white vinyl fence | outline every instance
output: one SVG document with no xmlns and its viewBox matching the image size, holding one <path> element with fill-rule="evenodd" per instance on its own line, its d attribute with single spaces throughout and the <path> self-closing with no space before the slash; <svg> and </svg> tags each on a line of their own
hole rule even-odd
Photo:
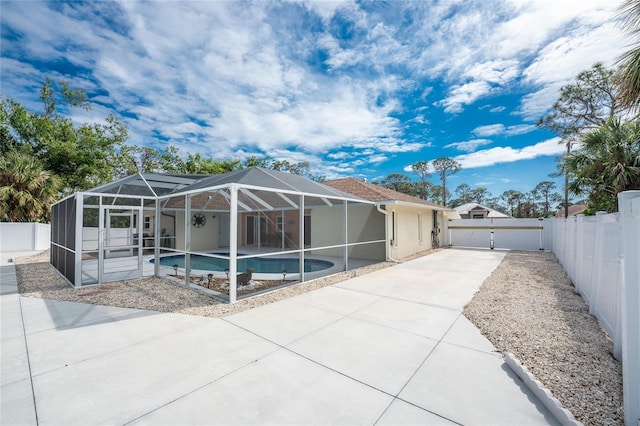
<svg viewBox="0 0 640 426">
<path fill-rule="evenodd" d="M 566 219 L 496 219 L 450 220 L 445 225 L 445 244 L 451 246 L 496 249 L 545 250 L 553 252 L 573 283 L 577 292 L 582 296 L 589 306 L 590 313 L 595 316 L 614 342 L 614 356 L 623 362 L 625 425 L 640 426 L 640 191 L 627 191 L 619 194 L 619 213 L 610 214 L 600 213 L 591 217 L 580 216 Z"/>
<path fill-rule="evenodd" d="M 587 217 L 581 216 L 550 221 L 553 237 L 553 251 L 577 290 L 589 305 L 591 315 L 595 316 L 613 340 L 615 357 L 621 360 L 622 341 L 620 319 L 623 266 L 620 221 L 619 213 L 607 214 L 599 212 L 596 216 Z"/>
<path fill-rule="evenodd" d="M 626 191 L 618 195 L 619 208 L 620 212 L 612 214 L 598 213 L 593 217 L 580 216 L 567 219 L 551 221 L 553 239 L 552 250 L 574 284 L 576 289 L 588 303 L 591 312 L 599 321 L 614 341 L 614 356 L 622 361 L 623 373 L 625 425 L 640 425 L 640 191 Z"/>
<path fill-rule="evenodd" d="M 22 223 L 0 222 L 0 251 L 5 252 L 38 251 L 48 249 L 50 244 L 51 229 L 50 224 L 34 223 Z"/>
<path fill-rule="evenodd" d="M 535 219 L 458 219 L 445 222 L 445 244 L 449 246 L 500 249 L 533 250 L 541 250 L 550 249 L 551 241 L 551 234 L 547 224 L 549 220 Z"/>
</svg>

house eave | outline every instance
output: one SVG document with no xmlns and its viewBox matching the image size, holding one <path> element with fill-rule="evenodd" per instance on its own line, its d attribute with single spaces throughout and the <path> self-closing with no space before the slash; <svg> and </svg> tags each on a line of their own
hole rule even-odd
<svg viewBox="0 0 640 426">
<path fill-rule="evenodd" d="M 399 205 L 417 208 L 428 209 L 438 211 L 452 212 L 455 210 L 445 207 L 441 206 L 429 205 L 398 200 L 383 200 L 381 201 L 376 201 L 375 204 L 383 206 L 388 205 Z"/>
</svg>

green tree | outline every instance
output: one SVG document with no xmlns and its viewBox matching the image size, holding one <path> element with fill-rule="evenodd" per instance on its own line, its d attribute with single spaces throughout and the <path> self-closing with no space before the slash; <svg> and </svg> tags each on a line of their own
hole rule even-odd
<svg viewBox="0 0 640 426">
<path fill-rule="evenodd" d="M 551 204 L 554 200 L 558 198 L 559 194 L 554 193 L 556 186 L 555 182 L 549 181 L 544 181 L 539 183 L 538 183 L 534 189 L 540 196 L 542 200 L 542 213 L 543 217 L 549 217 L 551 212 Z"/>
<path fill-rule="evenodd" d="M 380 181 L 380 185 L 387 188 L 400 192 L 411 195 L 416 195 L 416 190 L 415 185 L 412 184 L 409 177 L 403 174 L 397 173 L 392 173 Z"/>
<path fill-rule="evenodd" d="M 241 160 L 215 160 L 210 157 L 206 158 L 199 153 L 195 154 L 188 154 L 187 160 L 185 162 L 185 168 L 184 173 L 193 174 L 220 174 L 242 169 L 243 166 Z"/>
<path fill-rule="evenodd" d="M 471 202 L 475 202 L 479 204 L 485 204 L 486 200 L 491 197 L 491 193 L 487 190 L 488 189 L 483 187 L 479 187 L 474 189 L 471 191 Z"/>
<path fill-rule="evenodd" d="M 17 222 L 49 222 L 50 207 L 57 199 L 62 182 L 56 175 L 48 171 L 44 170 L 42 162 L 30 154 L 16 151 L 8 151 L 0 160 L 0 221 Z"/>
<path fill-rule="evenodd" d="M 506 214 L 510 214 L 509 210 L 503 203 L 501 197 L 489 197 L 484 200 L 483 206 L 484 205 L 495 210 Z"/>
<path fill-rule="evenodd" d="M 617 194 L 622 191 L 640 189 L 640 120 L 624 122 L 617 118 L 612 118 L 607 124 L 587 133 L 582 136 L 582 144 L 580 148 L 565 159 L 565 166 L 575 177 L 570 186 L 570 190 L 577 195 L 588 194 L 589 206 L 592 210 L 617 211 Z"/>
<path fill-rule="evenodd" d="M 433 185 L 433 189 L 431 195 L 431 199 L 430 201 L 436 204 L 444 205 L 443 200 L 443 194 L 448 200 L 451 196 L 451 194 L 449 190 L 439 185 Z"/>
<path fill-rule="evenodd" d="M 535 189 L 525 193 L 520 208 L 520 217 L 527 218 L 537 217 L 538 205 L 537 200 L 539 195 Z"/>
<path fill-rule="evenodd" d="M 442 205 L 447 206 L 447 195 L 446 181 L 448 176 L 458 173 L 461 169 L 461 165 L 455 160 L 451 158 L 446 157 L 442 157 L 432 161 L 432 165 L 434 169 L 440 178 L 442 189 Z"/>
<path fill-rule="evenodd" d="M 258 167 L 267 169 L 271 168 L 271 164 L 273 163 L 273 160 L 268 157 L 262 157 L 252 156 L 248 158 L 247 158 L 244 163 L 244 167 L 248 168 L 251 167 Z"/>
<path fill-rule="evenodd" d="M 0 125 L 3 144 L 0 150 L 3 155 L 12 150 L 19 150 L 33 155 L 42 161 L 45 170 L 51 171 L 62 179 L 64 192 L 69 193 L 93 187 L 112 180 L 118 151 L 128 137 L 127 129 L 118 119 L 111 115 L 106 118 L 104 124 L 88 124 L 76 125 L 68 118 L 59 114 L 58 106 L 65 103 L 70 107 L 90 108 L 86 95 L 82 90 L 70 89 L 66 83 L 60 81 L 57 85 L 47 78 L 44 84 L 40 95 L 45 111 L 41 113 L 29 111 L 16 101 L 2 98 L 0 117 L 2 121 Z"/>
<path fill-rule="evenodd" d="M 608 120 L 621 114 L 626 110 L 621 103 L 619 90 L 614 81 L 614 71 L 606 69 L 602 64 L 596 63 L 590 69 L 577 74 L 574 83 L 564 86 L 560 90 L 560 96 L 548 114 L 539 119 L 537 126 L 548 129 L 564 138 L 576 138 L 582 131 L 606 124 Z"/>
<path fill-rule="evenodd" d="M 472 202 L 473 191 L 471 187 L 467 184 L 465 183 L 461 183 L 463 184 L 458 185 L 454 192 L 458 195 L 459 205 L 460 205 Z"/>
<path fill-rule="evenodd" d="M 618 79 L 621 103 L 626 107 L 633 109 L 637 112 L 640 112 L 640 3 L 636 0 L 626 0 L 622 4 L 619 10 L 619 16 L 623 18 L 623 29 L 632 37 L 636 39 L 632 48 L 623 55 L 619 61 L 620 65 Z"/>
<path fill-rule="evenodd" d="M 522 202 L 526 199 L 525 195 L 521 192 L 516 190 L 507 190 L 500 197 L 505 204 L 510 215 L 517 217 L 522 217 Z"/>
<path fill-rule="evenodd" d="M 625 112 L 625 108 L 620 98 L 620 91 L 614 80 L 614 71 L 606 69 L 602 64 L 596 63 L 589 69 L 578 74 L 574 82 L 561 88 L 559 99 L 555 102 L 548 114 L 539 119 L 537 126 L 549 129 L 561 137 L 561 141 L 567 148 L 566 156 L 570 155 L 573 146 L 579 139 L 580 133 L 604 125 L 608 120 Z M 563 170 L 565 177 L 565 215 L 568 215 L 570 174 L 569 170 Z"/>
<path fill-rule="evenodd" d="M 171 173 L 182 174 L 187 173 L 185 161 L 180 157 L 178 148 L 172 145 L 170 145 L 160 152 L 157 148 L 128 145 L 122 145 L 114 158 L 114 177 L 119 178 L 138 173 Z"/>
<path fill-rule="evenodd" d="M 418 194 L 421 199 L 426 200 L 428 196 L 428 188 L 427 184 L 430 183 L 426 180 L 430 177 L 429 167 L 429 163 L 425 161 L 420 161 L 415 163 L 411 167 L 413 172 L 418 175 L 420 179 L 419 184 L 419 189 Z"/>
<path fill-rule="evenodd" d="M 310 168 L 310 164 L 308 161 L 304 161 L 296 163 L 292 163 L 286 160 L 279 161 L 272 161 L 270 168 L 274 170 L 300 175 L 304 176 L 309 174 Z"/>
</svg>

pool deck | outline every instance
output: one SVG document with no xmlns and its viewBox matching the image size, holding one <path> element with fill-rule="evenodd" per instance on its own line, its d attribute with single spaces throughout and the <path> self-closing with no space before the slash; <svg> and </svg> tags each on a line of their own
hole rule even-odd
<svg viewBox="0 0 640 426">
<path fill-rule="evenodd" d="M 2 264 L 1 269 L 2 303 L 0 425 L 63 424 L 358 424 L 381 425 L 420 424 L 510 425 L 558 423 L 506 365 L 489 341 L 462 315 L 462 309 L 503 258 L 503 252 L 450 249 L 291 298 L 223 318 L 209 318 L 21 297 L 17 292 L 14 266 Z"/>
<path fill-rule="evenodd" d="M 108 274 L 110 281 L 115 281 L 133 279 L 138 277 L 139 271 L 138 258 L 137 256 L 122 256 L 105 259 L 105 274 Z M 305 272 L 305 281 L 344 271 L 344 259 L 340 257 L 325 256 L 314 254 L 308 254 L 307 259 L 323 260 L 332 263 L 330 267 L 317 271 Z M 92 285 L 98 281 L 98 259 L 85 259 L 82 263 L 82 279 L 85 285 Z M 270 254 L 270 252 L 250 247 L 240 247 L 242 254 L 254 256 L 259 255 L 275 259 L 297 257 L 299 253 L 288 253 Z M 144 254 L 142 264 L 142 277 L 154 276 L 154 255 Z M 223 278 L 227 275 L 222 271 L 203 270 L 193 267 L 190 275 L 197 277 L 201 276 L 206 277 L 210 272 L 217 278 Z M 349 258 L 349 270 L 378 262 L 363 259 Z M 254 273 L 254 277 L 259 280 L 274 280 L 283 278 L 282 272 L 276 273 Z M 175 270 L 169 265 L 160 264 L 160 276 L 173 275 Z M 159 257 L 184 256 L 183 252 L 165 252 Z M 289 280 L 299 280 L 299 273 L 293 272 L 287 274 Z M 180 266 L 179 273 L 184 273 L 184 266 Z M 207 255 L 207 253 L 201 253 L 198 255 Z"/>
</svg>

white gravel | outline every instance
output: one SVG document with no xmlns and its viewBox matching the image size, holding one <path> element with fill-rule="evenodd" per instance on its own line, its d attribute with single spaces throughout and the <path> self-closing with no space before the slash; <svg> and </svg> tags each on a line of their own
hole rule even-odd
<svg viewBox="0 0 640 426">
<path fill-rule="evenodd" d="M 473 299 L 465 308 L 464 313 L 494 345 L 501 353 L 511 352 L 579 421 L 586 425 L 623 425 L 621 364 L 613 357 L 613 344 L 596 319 L 589 314 L 589 310 L 581 296 L 574 292 L 574 287 L 553 254 L 541 252 L 509 252 L 496 270 L 484 283 Z"/>
<path fill-rule="evenodd" d="M 50 257 L 47 251 L 33 256 L 19 258 L 15 260 L 19 292 L 23 296 L 101 305 L 141 309 L 162 312 L 168 312 L 211 317 L 220 317 L 240 312 L 333 284 L 360 275 L 394 265 L 389 262 L 383 262 L 278 289 L 271 292 L 240 300 L 233 304 L 229 304 L 196 291 L 197 286 L 191 289 L 157 277 L 129 280 L 76 289 L 71 287 L 48 262 Z"/>
</svg>

